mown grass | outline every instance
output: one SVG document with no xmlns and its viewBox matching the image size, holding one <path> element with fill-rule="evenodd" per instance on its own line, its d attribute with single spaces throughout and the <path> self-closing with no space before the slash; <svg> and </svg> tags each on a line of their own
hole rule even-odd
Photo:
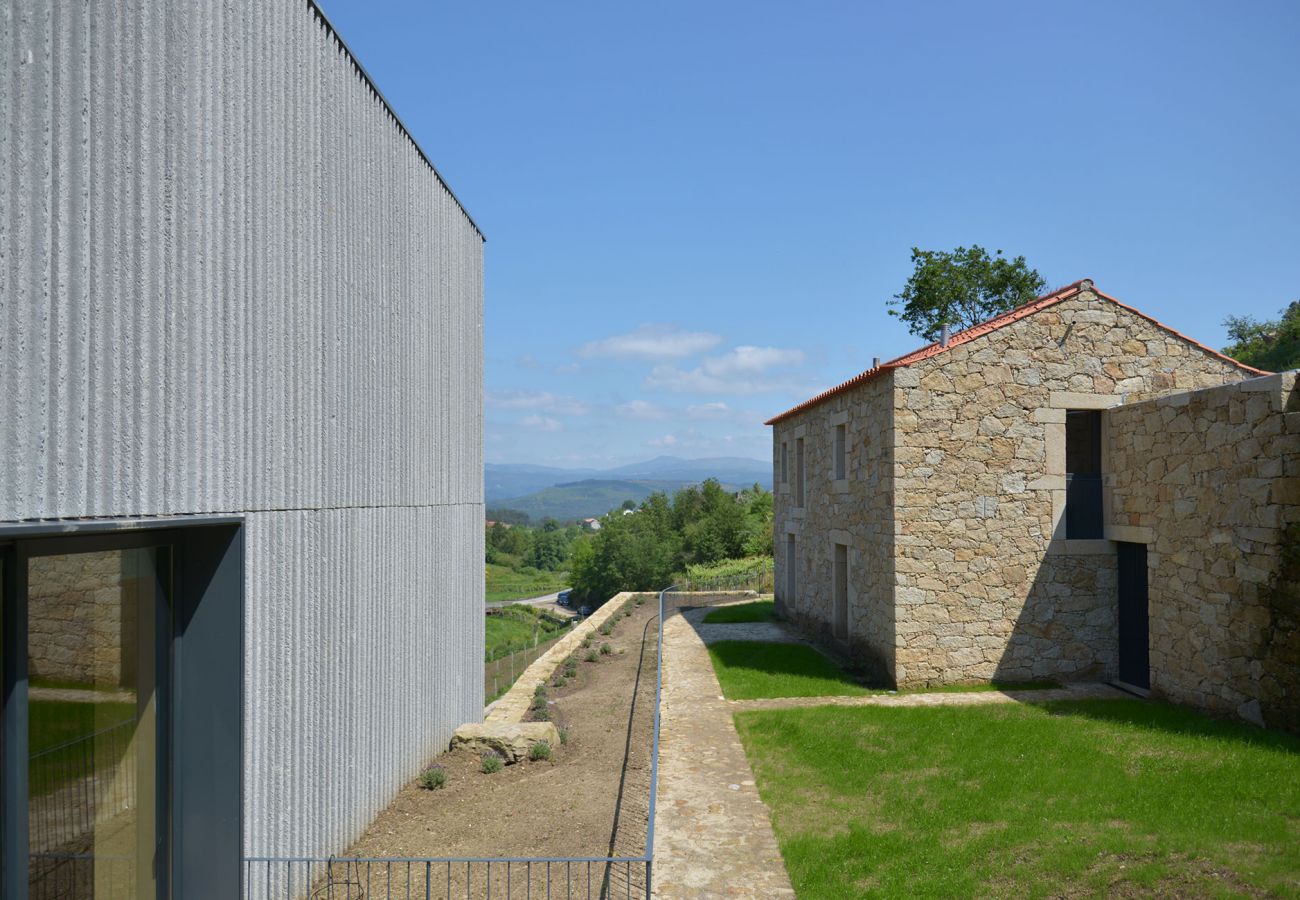
<svg viewBox="0 0 1300 900">
<path fill-rule="evenodd" d="M 564 630 L 561 624 L 552 617 L 542 615 L 532 607 L 523 604 L 504 607 L 494 613 L 485 617 L 485 660 L 490 661 L 513 652 L 529 648 L 536 642 L 542 643 Z"/>
<path fill-rule="evenodd" d="M 708 649 L 724 695 L 729 699 L 738 699 L 846 695 L 862 695 L 873 693 L 820 652 L 805 645 L 750 641 L 722 641 L 708 645 Z"/>
<path fill-rule="evenodd" d="M 996 681 L 983 683 L 947 684 L 898 691 L 902 694 L 927 693 L 952 693 L 975 692 L 1048 690 L 1061 688 L 1058 682 L 1047 680 L 1022 682 Z"/>
<path fill-rule="evenodd" d="M 761 600 L 752 602 L 728 606 L 720 607 L 709 612 L 703 619 L 704 624 L 730 624 L 775 621 L 774 600 Z"/>
<path fill-rule="evenodd" d="M 1300 740 L 1210 719 L 1186 710 L 1132 700 L 970 707 L 832 708 L 744 712 L 735 719 L 772 819 L 799 898 L 1003 896 L 1300 896 Z"/>
<path fill-rule="evenodd" d="M 485 602 L 494 602 L 521 599 L 528 599 L 557 591 L 567 586 L 569 573 L 538 570 L 523 572 L 504 565 L 487 564 L 485 572 Z"/>
</svg>

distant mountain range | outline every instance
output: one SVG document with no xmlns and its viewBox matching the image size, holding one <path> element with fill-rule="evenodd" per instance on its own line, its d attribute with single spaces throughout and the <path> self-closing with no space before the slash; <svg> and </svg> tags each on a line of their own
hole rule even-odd
<svg viewBox="0 0 1300 900">
<path fill-rule="evenodd" d="M 737 457 L 692 459 L 662 456 L 648 461 L 607 469 L 568 469 L 522 464 L 485 464 L 485 500 L 489 507 L 521 510 L 536 520 L 549 516 L 562 520 L 601 516 L 630 498 L 638 503 L 655 491 L 670 492 L 714 477 L 732 491 L 758 484 L 771 489 L 772 471 L 770 462 Z"/>
</svg>

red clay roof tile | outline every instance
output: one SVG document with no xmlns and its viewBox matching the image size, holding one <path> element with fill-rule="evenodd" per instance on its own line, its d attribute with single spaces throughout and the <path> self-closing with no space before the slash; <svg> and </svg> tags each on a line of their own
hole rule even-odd
<svg viewBox="0 0 1300 900">
<path fill-rule="evenodd" d="M 763 424 L 772 425 L 806 410 L 836 395 L 873 379 L 886 371 L 907 366 L 943 353 L 955 347 L 990 333 L 1076 295 L 1086 289 L 1132 313 L 1146 319 L 1165 331 L 1211 355 L 1229 362 L 1247 372 L 1259 375 L 1272 374 L 1239 362 L 1204 345 L 1096 288 L 1090 279 L 1084 278 L 951 336 L 946 346 L 935 342 L 868 370 L 769 419 Z"/>
</svg>

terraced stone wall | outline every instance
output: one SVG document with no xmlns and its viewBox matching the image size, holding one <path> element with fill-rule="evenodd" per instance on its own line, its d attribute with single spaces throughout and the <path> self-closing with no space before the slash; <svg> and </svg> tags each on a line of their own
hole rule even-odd
<svg viewBox="0 0 1300 900">
<path fill-rule="evenodd" d="M 1294 372 L 1123 406 L 1107 413 L 1111 531 L 1148 543 L 1151 680 L 1153 695 L 1262 724 L 1300 731 L 1300 511 L 1300 397 Z"/>
</svg>

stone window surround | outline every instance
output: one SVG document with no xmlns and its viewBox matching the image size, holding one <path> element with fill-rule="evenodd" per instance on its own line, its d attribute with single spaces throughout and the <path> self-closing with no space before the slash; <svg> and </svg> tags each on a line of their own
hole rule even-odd
<svg viewBox="0 0 1300 900">
<path fill-rule="evenodd" d="M 844 460 L 845 478 L 836 478 L 834 451 L 832 447 L 830 477 L 831 489 L 833 493 L 849 493 L 849 480 L 847 476 L 849 469 L 849 459 L 852 443 L 847 426 L 850 417 L 849 410 L 843 410 L 830 416 L 827 420 L 827 424 L 830 428 L 833 442 L 836 427 L 841 425 L 845 426 L 844 447 Z"/>
<path fill-rule="evenodd" d="M 1048 406 L 1033 411 L 1033 420 L 1044 425 L 1045 453 L 1045 474 L 1027 486 L 1032 490 L 1050 490 L 1052 498 L 1052 534 L 1048 547 L 1049 554 L 1096 555 L 1114 552 L 1113 542 L 1129 538 L 1113 536 L 1120 533 L 1132 534 L 1128 529 L 1121 530 L 1106 524 L 1103 539 L 1082 540 L 1065 538 L 1066 462 L 1066 411 L 1071 410 L 1106 410 L 1124 403 L 1124 395 L 1051 391 Z M 1102 414 L 1103 441 L 1102 469 L 1105 474 L 1109 469 L 1106 453 L 1105 431 L 1108 426 L 1108 418 Z M 1103 522 L 1111 522 L 1109 490 L 1103 491 Z M 1108 476 L 1103 475 L 1104 483 L 1108 484 Z"/>
<path fill-rule="evenodd" d="M 851 573 L 859 567 L 861 562 L 859 553 L 854 542 L 852 534 L 848 530 L 834 529 L 828 532 L 832 555 L 836 544 L 846 546 L 846 559 L 845 588 L 848 616 L 848 631 L 841 639 L 846 639 L 852 634 L 855 611 L 857 607 L 854 583 Z M 830 612 L 833 620 L 834 608 L 834 598 L 832 595 Z M 834 562 L 833 554 L 830 561 L 833 568 Z M 832 576 L 831 581 L 833 591 L 834 578 Z"/>
</svg>

